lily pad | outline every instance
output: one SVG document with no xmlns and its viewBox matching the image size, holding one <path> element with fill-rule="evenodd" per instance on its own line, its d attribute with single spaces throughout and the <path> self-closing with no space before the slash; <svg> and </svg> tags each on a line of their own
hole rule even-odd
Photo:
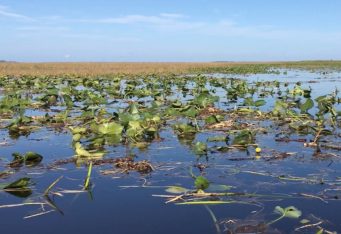
<svg viewBox="0 0 341 234">
<path fill-rule="evenodd" d="M 109 123 L 104 123 L 99 125 L 98 127 L 98 131 L 100 134 L 107 135 L 119 135 L 121 134 L 123 130 L 123 126 L 120 125 L 120 124 L 113 122 Z"/>
</svg>

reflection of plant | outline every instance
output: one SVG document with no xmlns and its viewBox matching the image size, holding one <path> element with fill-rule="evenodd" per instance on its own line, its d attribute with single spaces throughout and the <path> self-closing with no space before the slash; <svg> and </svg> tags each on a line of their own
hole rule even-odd
<svg viewBox="0 0 341 234">
<path fill-rule="evenodd" d="M 30 182 L 30 178 L 26 177 L 22 178 L 21 178 L 11 183 L 4 184 L 0 184 L 0 189 L 1 189 L 15 196 L 20 197 L 27 197 L 31 195 L 32 194 L 32 190 L 29 187 L 31 183 Z"/>
<path fill-rule="evenodd" d="M 290 206 L 285 208 L 279 207 L 281 206 L 276 206 L 274 210 L 274 212 L 280 215 L 278 218 L 268 223 L 267 225 L 270 225 L 284 218 L 299 218 L 302 214 L 302 212 L 295 207 L 294 206 Z"/>
</svg>

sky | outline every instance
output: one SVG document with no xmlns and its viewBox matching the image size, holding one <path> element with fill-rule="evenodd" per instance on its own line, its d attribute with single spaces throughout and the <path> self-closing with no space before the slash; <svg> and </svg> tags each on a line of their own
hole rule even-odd
<svg viewBox="0 0 341 234">
<path fill-rule="evenodd" d="M 0 60 L 31 62 L 101 61 L 162 62 L 183 61 L 187 62 L 212 61 L 274 61 L 331 59 L 336 60 L 341 59 L 341 0 L 157 0 L 110 0 L 60 0 L 56 1 L 36 0 L 0 0 Z"/>
</svg>

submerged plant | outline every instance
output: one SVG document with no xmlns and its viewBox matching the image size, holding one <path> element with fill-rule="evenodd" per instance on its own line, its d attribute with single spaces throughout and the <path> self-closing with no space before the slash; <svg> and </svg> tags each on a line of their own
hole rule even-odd
<svg viewBox="0 0 341 234">
<path fill-rule="evenodd" d="M 295 219 L 299 218 L 302 214 L 302 212 L 295 207 L 294 206 L 290 206 L 285 208 L 279 207 L 281 206 L 276 206 L 274 210 L 275 213 L 281 215 L 278 218 L 266 224 L 269 225 L 270 225 L 284 218 L 295 218 Z"/>
</svg>

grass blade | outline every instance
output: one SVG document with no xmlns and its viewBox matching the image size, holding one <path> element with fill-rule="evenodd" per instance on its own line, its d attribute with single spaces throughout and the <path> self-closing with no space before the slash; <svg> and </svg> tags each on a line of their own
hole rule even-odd
<svg viewBox="0 0 341 234">
<path fill-rule="evenodd" d="M 83 189 L 86 190 L 88 189 L 90 183 L 90 179 L 92 170 L 92 160 L 89 165 L 88 170 L 87 177 L 86 177 Z"/>
</svg>

